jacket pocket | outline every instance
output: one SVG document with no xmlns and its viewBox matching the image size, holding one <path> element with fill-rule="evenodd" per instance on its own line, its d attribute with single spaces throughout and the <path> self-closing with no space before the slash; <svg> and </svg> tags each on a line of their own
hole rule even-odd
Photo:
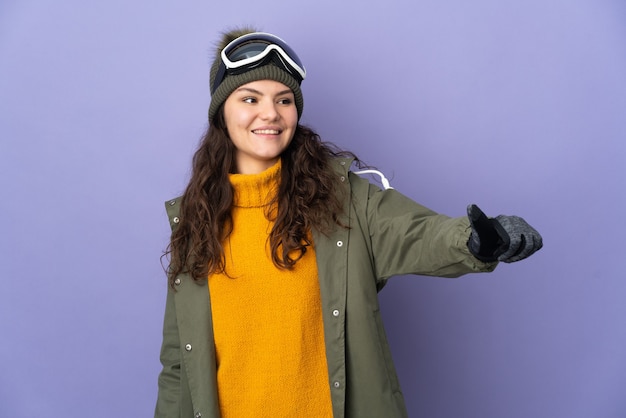
<svg viewBox="0 0 626 418">
<path fill-rule="evenodd" d="M 388 342 L 382 319 L 380 314 L 380 310 L 373 311 L 374 321 L 376 328 L 378 339 L 378 345 L 380 353 L 380 357 L 384 363 L 388 381 L 392 391 L 395 392 L 400 392 L 400 387 L 399 382 L 393 361 L 390 348 Z"/>
</svg>

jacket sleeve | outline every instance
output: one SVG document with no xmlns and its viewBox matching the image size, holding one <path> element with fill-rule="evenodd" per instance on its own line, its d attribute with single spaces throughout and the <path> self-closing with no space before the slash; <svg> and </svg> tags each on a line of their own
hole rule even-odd
<svg viewBox="0 0 626 418">
<path fill-rule="evenodd" d="M 471 230 L 467 217 L 452 218 L 435 212 L 417 203 L 393 189 L 383 190 L 363 179 L 355 179 L 351 175 L 351 182 L 362 183 L 352 190 L 362 197 L 355 199 L 356 210 L 361 228 L 366 227 L 369 234 L 371 253 L 378 280 L 383 281 L 394 275 L 414 274 L 443 277 L 456 277 L 471 272 L 483 272 L 492 271 L 498 263 L 484 263 L 475 258 L 469 251 L 467 244 Z"/>
<path fill-rule="evenodd" d="M 158 379 L 158 394 L 155 412 L 155 418 L 168 418 L 179 417 L 180 413 L 180 394 L 181 364 L 180 345 L 173 290 L 168 288 L 165 311 L 163 330 L 163 339 L 160 356 L 160 360 L 163 367 Z"/>
</svg>

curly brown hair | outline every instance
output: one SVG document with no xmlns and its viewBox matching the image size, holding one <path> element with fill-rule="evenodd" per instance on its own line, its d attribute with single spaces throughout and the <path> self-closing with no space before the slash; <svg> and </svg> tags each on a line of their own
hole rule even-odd
<svg viewBox="0 0 626 418">
<path fill-rule="evenodd" d="M 175 277 L 182 273 L 189 273 L 196 282 L 201 282 L 214 272 L 224 273 L 225 265 L 223 243 L 232 231 L 232 221 L 231 210 L 234 194 L 228 175 L 236 171 L 235 147 L 227 133 L 222 107 L 209 127 L 193 157 L 191 178 L 182 197 L 178 226 L 173 232 L 165 255 L 170 257 L 169 275 L 171 287 Z M 278 268 L 291 269 L 311 244 L 311 233 L 313 229 L 326 233 L 336 225 L 344 227 L 339 219 L 343 211 L 341 194 L 331 164 L 334 157 L 350 157 L 359 162 L 358 158 L 352 153 L 340 150 L 333 144 L 324 141 L 311 129 L 302 125 L 298 125 L 291 142 L 281 155 L 281 175 L 279 189 L 270 206 L 276 208 L 269 216 L 275 222 L 268 238 L 273 262 Z"/>
</svg>

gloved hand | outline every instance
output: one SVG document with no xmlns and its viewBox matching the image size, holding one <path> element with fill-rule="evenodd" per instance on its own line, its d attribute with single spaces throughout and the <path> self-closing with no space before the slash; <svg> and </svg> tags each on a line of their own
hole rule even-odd
<svg viewBox="0 0 626 418">
<path fill-rule="evenodd" d="M 495 218 L 488 218 L 477 205 L 468 205 L 467 211 L 472 230 L 470 237 L 467 244 L 470 251 L 477 259 L 486 262 L 502 261 L 508 263 L 522 260 L 542 248 L 542 236 L 521 217 L 500 215 Z"/>
</svg>

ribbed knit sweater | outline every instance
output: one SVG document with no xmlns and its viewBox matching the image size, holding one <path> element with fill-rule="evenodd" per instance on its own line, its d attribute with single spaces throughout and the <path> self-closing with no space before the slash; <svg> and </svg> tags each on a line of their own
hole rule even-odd
<svg viewBox="0 0 626 418">
<path fill-rule="evenodd" d="M 262 173 L 250 175 L 232 174 L 229 178 L 234 189 L 233 230 L 224 243 L 226 274 L 212 274 L 209 279 L 215 343 L 217 358 L 217 380 L 221 414 L 223 418 L 277 417 L 333 417 L 325 352 L 319 283 L 314 249 L 310 246 L 302 259 L 297 262 L 293 270 L 278 269 L 272 262 L 268 237 L 273 224 L 266 216 L 271 198 L 277 191 L 281 166 L 279 162 Z"/>
</svg>

